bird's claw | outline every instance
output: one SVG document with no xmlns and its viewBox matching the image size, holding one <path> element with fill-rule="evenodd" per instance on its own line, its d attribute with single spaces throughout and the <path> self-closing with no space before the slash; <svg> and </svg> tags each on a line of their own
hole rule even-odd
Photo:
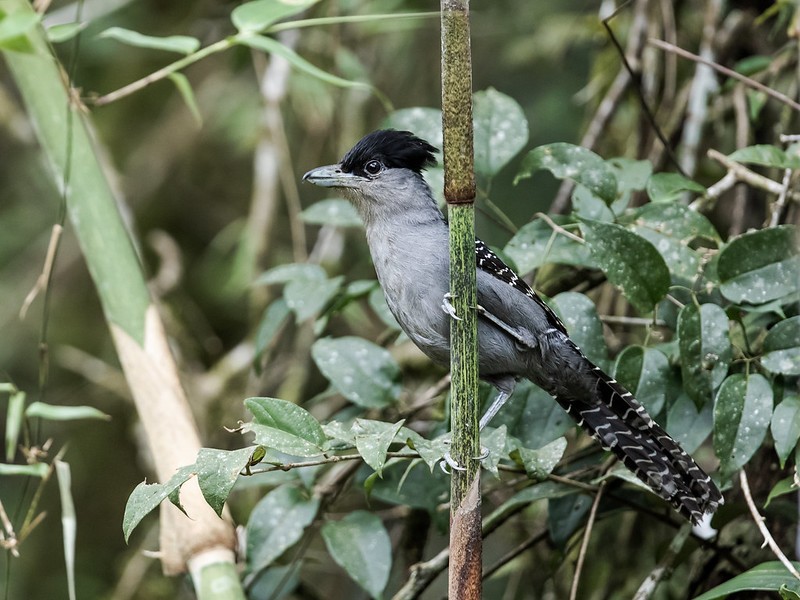
<svg viewBox="0 0 800 600">
<path fill-rule="evenodd" d="M 442 461 L 439 463 L 440 467 L 445 474 L 450 474 L 450 471 L 447 467 L 449 466 L 451 470 L 465 471 L 466 467 L 460 466 L 456 460 L 451 455 L 448 450 L 443 456 Z M 481 446 L 481 455 L 474 457 L 474 460 L 483 461 L 491 454 L 488 448 Z"/>
<path fill-rule="evenodd" d="M 458 317 L 450 300 L 454 297 L 449 292 L 444 295 L 443 300 L 441 307 L 443 311 L 455 320 L 460 321 L 462 317 Z"/>
</svg>

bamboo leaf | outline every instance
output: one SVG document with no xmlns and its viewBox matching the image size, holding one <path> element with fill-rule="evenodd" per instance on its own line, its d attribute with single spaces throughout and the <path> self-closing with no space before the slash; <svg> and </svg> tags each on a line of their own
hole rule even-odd
<svg viewBox="0 0 800 600">
<path fill-rule="evenodd" d="M 186 55 L 196 52 L 200 47 L 200 41 L 195 38 L 188 36 L 172 36 L 162 37 L 145 35 L 137 32 L 119 27 L 111 27 L 100 33 L 97 37 L 111 39 L 135 47 L 154 49 L 178 53 Z"/>
</svg>

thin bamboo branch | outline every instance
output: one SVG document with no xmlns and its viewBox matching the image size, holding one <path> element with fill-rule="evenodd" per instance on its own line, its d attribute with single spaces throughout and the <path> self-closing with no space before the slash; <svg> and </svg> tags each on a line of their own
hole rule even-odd
<svg viewBox="0 0 800 600">
<path fill-rule="evenodd" d="M 687 59 L 704 64 L 727 76 L 742 82 L 749 87 L 756 89 L 785 104 L 795 110 L 800 112 L 800 104 L 783 94 L 751 78 L 745 76 L 719 64 L 705 59 L 699 56 L 674 45 L 658 39 L 649 39 L 648 44 L 665 51 L 670 52 Z"/>
</svg>

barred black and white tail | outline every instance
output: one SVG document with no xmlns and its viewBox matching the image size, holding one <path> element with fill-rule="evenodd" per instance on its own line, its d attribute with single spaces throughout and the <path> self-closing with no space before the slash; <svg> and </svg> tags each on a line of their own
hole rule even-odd
<svg viewBox="0 0 800 600">
<path fill-rule="evenodd" d="M 576 422 L 622 461 L 625 466 L 661 497 L 667 501 L 681 514 L 696 524 L 707 513 L 712 513 L 725 502 L 719 490 L 711 479 L 678 444 L 656 423 L 631 393 L 583 356 L 590 366 L 589 376 L 594 378 L 594 393 L 587 397 L 583 394 L 572 397 L 561 395 L 555 399 Z M 579 349 L 573 345 L 574 349 L 580 353 Z"/>
</svg>

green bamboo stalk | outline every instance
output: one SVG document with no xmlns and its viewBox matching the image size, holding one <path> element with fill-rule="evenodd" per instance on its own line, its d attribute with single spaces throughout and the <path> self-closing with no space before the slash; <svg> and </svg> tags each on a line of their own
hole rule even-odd
<svg viewBox="0 0 800 600">
<path fill-rule="evenodd" d="M 452 456 L 465 470 L 453 470 L 451 484 L 451 518 L 449 584 L 449 598 L 477 600 L 481 597 L 481 555 L 482 547 L 481 526 L 480 467 L 476 457 L 480 451 L 479 426 L 477 340 L 477 318 L 475 308 L 477 304 L 474 217 L 475 179 L 474 173 L 470 36 L 468 0 L 441 0 L 442 89 L 444 189 L 450 227 L 450 287 L 453 306 L 460 320 L 451 320 L 451 357 L 452 395 L 451 406 Z"/>
<path fill-rule="evenodd" d="M 100 298 L 118 354 L 146 432 L 159 479 L 165 482 L 178 467 L 193 463 L 200 446 L 199 438 L 157 310 L 150 297 L 133 244 L 120 216 L 114 196 L 93 147 L 90 125 L 84 115 L 85 109 L 65 85 L 67 79 L 47 43 L 43 29 L 37 24 L 0 49 L 23 99 L 57 186 L 65 191 L 68 213 Z M 212 568 L 215 578 L 223 577 L 229 598 L 244 598 L 235 569 L 233 550 L 235 539 L 231 523 L 218 518 L 204 500 L 195 484 L 182 489 L 181 501 L 192 518 L 187 518 L 170 505 L 163 505 L 161 513 L 161 558 L 164 571 L 169 574 L 184 573 L 190 560 Z M 33 22 L 33 9 L 27 0 L 0 0 L 0 21 L 10 18 Z M 197 583 L 198 593 L 208 588 L 206 569 L 199 569 Z"/>
</svg>

